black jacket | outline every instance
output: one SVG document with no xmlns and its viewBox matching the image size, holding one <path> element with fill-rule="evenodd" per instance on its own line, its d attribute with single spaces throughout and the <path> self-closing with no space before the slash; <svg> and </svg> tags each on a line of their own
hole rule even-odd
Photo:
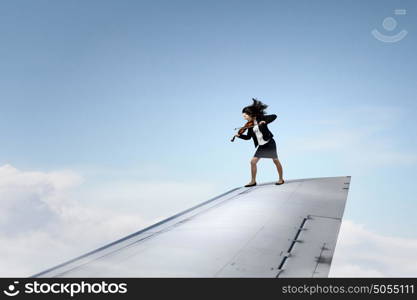
<svg viewBox="0 0 417 300">
<path fill-rule="evenodd" d="M 270 123 L 276 119 L 278 117 L 274 114 L 270 114 L 272 115 L 265 115 L 256 119 L 258 123 L 263 120 L 266 121 L 266 124 L 262 124 L 258 125 L 259 129 L 262 134 L 265 141 L 273 137 L 273 135 L 268 128 L 267 124 Z M 239 135 L 238 137 L 245 140 L 253 139 L 255 147 L 257 147 L 258 143 L 258 141 L 256 135 L 253 130 L 253 127 L 247 129 L 248 133 L 246 135 L 244 134 Z"/>
</svg>

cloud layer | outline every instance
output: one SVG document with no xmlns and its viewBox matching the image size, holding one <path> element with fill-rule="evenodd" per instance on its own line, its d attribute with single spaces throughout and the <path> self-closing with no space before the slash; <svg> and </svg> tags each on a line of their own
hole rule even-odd
<svg viewBox="0 0 417 300">
<path fill-rule="evenodd" d="M 355 223 L 349 220 L 341 222 L 342 223 L 329 277 L 417 277 L 417 262 L 416 258 L 417 248 L 417 239 L 388 236 L 368 230 L 364 225 Z"/>
<path fill-rule="evenodd" d="M 175 212 L 187 208 L 202 197 L 207 198 L 213 194 L 212 185 L 195 183 L 191 186 L 182 183 L 170 182 L 133 182 L 115 183 L 84 188 L 85 180 L 82 176 L 71 171 L 43 172 L 28 172 L 19 170 L 10 165 L 0 166 L 0 277 L 18 276 L 29 276 L 129 234 L 153 223 Z"/>
<path fill-rule="evenodd" d="M 117 182 L 101 186 L 82 188 L 85 184 L 85 179 L 77 173 L 68 170 L 53 172 L 28 172 L 19 170 L 10 165 L 0 166 L 0 277 L 26 277 L 124 236 L 183 209 L 187 208 L 216 194 L 212 185 L 195 183 L 191 185 L 179 182 Z M 368 230 L 364 225 L 345 220 L 342 224 L 335 254 L 329 276 L 334 277 L 417 277 L 417 262 L 415 258 L 417 251 L 417 239 L 412 239 L 388 236 Z"/>
</svg>

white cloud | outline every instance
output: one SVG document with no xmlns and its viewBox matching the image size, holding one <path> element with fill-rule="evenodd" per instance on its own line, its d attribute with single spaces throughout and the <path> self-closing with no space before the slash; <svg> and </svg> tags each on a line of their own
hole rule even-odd
<svg viewBox="0 0 417 300">
<path fill-rule="evenodd" d="M 148 182 L 138 181 L 109 183 L 92 187 L 85 187 L 86 179 L 73 171 L 41 172 L 31 172 L 19 170 L 10 165 L 0 166 L 0 277 L 22 277 L 29 276 L 129 234 L 172 214 L 184 209 L 197 202 L 203 197 L 213 196 L 212 185 L 196 182 L 192 185 L 176 182 Z"/>
<path fill-rule="evenodd" d="M 9 234 L 16 234 L 37 228 L 41 226 L 45 226 L 56 221 L 55 217 L 61 213 L 68 204 L 64 196 L 65 191 L 81 183 L 83 179 L 72 171 L 66 171 L 45 173 L 39 172 L 21 172 L 10 165 L 5 165 L 0 168 L 0 228 Z"/>
<path fill-rule="evenodd" d="M 133 232 L 217 194 L 210 184 L 201 183 L 187 184 L 179 182 L 114 182 L 94 187 L 84 187 L 86 179 L 71 171 L 45 172 L 30 172 L 18 170 L 10 165 L 0 166 L 0 277 L 19 276 L 29 276 Z M 417 276 L 417 239 L 404 238 L 388 236 L 370 231 L 360 224 L 345 219 L 342 224 L 330 275 L 332 277 L 392 277 Z"/>
<path fill-rule="evenodd" d="M 370 231 L 362 224 L 357 224 L 349 220 L 344 220 L 342 223 L 329 277 L 417 277 L 417 239 L 390 236 Z"/>
</svg>

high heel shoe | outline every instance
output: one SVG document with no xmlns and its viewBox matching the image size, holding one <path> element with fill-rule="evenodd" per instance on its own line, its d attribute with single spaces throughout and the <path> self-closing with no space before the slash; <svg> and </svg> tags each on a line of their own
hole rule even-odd
<svg viewBox="0 0 417 300">
<path fill-rule="evenodd" d="M 256 184 L 256 182 L 252 184 L 248 184 L 243 187 L 249 187 L 257 185 Z"/>
<path fill-rule="evenodd" d="M 274 184 L 279 185 L 286 183 L 285 182 L 283 179 L 282 183 L 277 182 Z"/>
</svg>

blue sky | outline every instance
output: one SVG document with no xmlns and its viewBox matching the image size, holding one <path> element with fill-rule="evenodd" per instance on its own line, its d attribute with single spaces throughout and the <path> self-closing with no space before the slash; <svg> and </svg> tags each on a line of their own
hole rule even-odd
<svg viewBox="0 0 417 300">
<path fill-rule="evenodd" d="M 214 184 L 213 196 L 250 181 L 249 161 L 255 151 L 252 141 L 237 140 L 232 144 L 233 128 L 243 125 L 241 111 L 255 96 L 270 106 L 266 111 L 279 116 L 269 127 L 274 134 L 286 179 L 352 175 L 352 180 L 345 218 L 365 225 L 372 230 L 400 237 L 417 237 L 415 182 L 417 167 L 417 112 L 416 1 L 92 1 L 9 1 L 0 1 L 0 71 L 0 165 L 9 164 L 19 169 L 46 171 L 66 169 L 78 172 L 87 178 L 82 187 L 134 180 L 158 181 L 175 180 L 185 183 L 197 181 Z M 272 162 L 264 159 L 258 163 L 258 182 L 277 180 L 277 174 Z M 374 28 L 391 35 L 405 29 L 409 34 L 398 43 L 384 43 L 370 35 Z M 387 17 L 395 17 L 399 26 L 392 32 L 383 31 L 382 22 Z M 407 9 L 407 15 L 394 15 L 394 9 Z"/>
</svg>

